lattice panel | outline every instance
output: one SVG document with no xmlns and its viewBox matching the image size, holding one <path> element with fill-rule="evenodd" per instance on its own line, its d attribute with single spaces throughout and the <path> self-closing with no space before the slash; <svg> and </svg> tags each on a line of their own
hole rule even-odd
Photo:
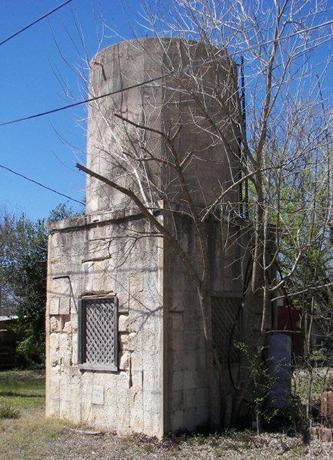
<svg viewBox="0 0 333 460">
<path fill-rule="evenodd" d="M 214 346 L 216 350 L 221 363 L 227 363 L 229 359 L 231 363 L 239 361 L 239 350 L 235 347 L 235 343 L 240 341 L 240 321 L 239 317 L 241 302 L 241 298 L 229 297 L 222 297 L 212 296 L 212 329 Z"/>
<path fill-rule="evenodd" d="M 81 363 L 99 367 L 117 368 L 117 323 L 118 319 L 116 298 L 89 299 L 82 299 L 81 304 Z"/>
</svg>

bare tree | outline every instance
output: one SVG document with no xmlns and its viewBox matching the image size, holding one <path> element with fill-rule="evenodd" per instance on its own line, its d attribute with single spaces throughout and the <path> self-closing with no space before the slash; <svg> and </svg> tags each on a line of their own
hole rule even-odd
<svg viewBox="0 0 333 460">
<path fill-rule="evenodd" d="M 312 272 L 305 285 L 303 274 L 310 253 L 320 241 L 327 241 L 332 215 L 331 182 L 331 112 L 322 90 L 332 57 L 326 45 L 332 38 L 332 24 L 328 2 L 309 0 L 236 1 L 198 0 L 174 0 L 165 7 L 147 3 L 145 9 L 146 27 L 157 40 L 159 50 L 136 40 L 129 45 L 134 53 L 144 52 L 149 58 L 144 84 L 131 75 L 122 75 L 121 92 L 115 96 L 97 100 L 90 105 L 90 117 L 99 120 L 99 141 L 92 146 L 103 158 L 105 175 L 95 172 L 93 162 L 87 167 L 78 164 L 79 169 L 88 174 L 91 188 L 98 180 L 119 193 L 112 198 L 117 205 L 133 204 L 151 224 L 152 231 L 162 236 L 182 262 L 198 292 L 207 348 L 207 367 L 211 392 L 211 423 L 215 428 L 220 422 L 219 363 L 213 346 L 211 300 L 212 270 L 209 255 L 207 228 L 210 219 L 218 220 L 223 230 L 223 243 L 225 250 L 236 245 L 241 246 L 239 281 L 243 284 L 243 293 L 259 294 L 262 298 L 261 317 L 262 341 L 268 331 L 274 328 L 270 312 L 274 301 L 281 297 L 321 291 L 330 287 L 332 282 Z M 197 247 L 196 258 L 187 249 L 177 229 L 177 216 L 186 216 L 193 225 Z M 135 87 L 142 88 L 142 104 L 134 110 L 124 109 L 123 95 Z M 249 264 L 252 279 L 247 283 L 244 266 Z M 95 60 L 92 65 L 98 66 L 103 79 L 103 63 Z M 100 96 L 92 81 L 90 88 L 91 95 Z M 169 114 L 164 118 L 160 117 L 161 112 Z M 175 42 L 166 37 L 177 37 Z M 212 176 L 207 180 L 208 170 Z"/>
</svg>

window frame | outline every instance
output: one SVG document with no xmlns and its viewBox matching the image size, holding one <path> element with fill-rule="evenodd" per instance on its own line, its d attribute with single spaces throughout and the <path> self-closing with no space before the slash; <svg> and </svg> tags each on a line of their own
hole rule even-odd
<svg viewBox="0 0 333 460">
<path fill-rule="evenodd" d="M 119 303 L 118 298 L 115 294 L 110 296 L 105 296 L 101 297 L 93 296 L 84 296 L 78 300 L 78 366 L 80 370 L 112 372 L 118 372 L 118 311 Z M 104 301 L 113 304 L 114 314 L 115 319 L 114 324 L 113 344 L 114 350 L 114 364 L 102 364 L 87 362 L 86 359 L 86 313 L 87 303 L 93 301 Z"/>
<path fill-rule="evenodd" d="M 226 291 L 216 292 L 211 293 L 211 303 L 212 335 L 214 348 L 216 349 L 219 361 L 222 366 L 229 364 L 235 364 L 240 362 L 240 352 L 234 346 L 231 340 L 231 333 L 235 334 L 235 329 L 238 328 L 238 334 L 241 338 L 243 335 L 243 319 L 242 294 L 238 292 Z M 227 306 L 222 304 L 226 302 L 235 302 L 235 311 L 236 315 L 234 319 L 230 324 L 226 324 L 227 314 Z M 221 317 L 223 315 L 223 324 L 222 329 L 216 317 L 216 315 Z M 236 353 L 236 359 L 233 357 Z M 218 310 L 222 310 L 220 314 Z M 230 330 L 228 326 L 231 326 Z"/>
</svg>

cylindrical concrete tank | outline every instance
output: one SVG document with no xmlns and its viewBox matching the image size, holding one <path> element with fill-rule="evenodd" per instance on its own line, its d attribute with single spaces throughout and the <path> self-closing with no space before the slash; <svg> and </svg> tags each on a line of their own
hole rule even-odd
<svg viewBox="0 0 333 460">
<path fill-rule="evenodd" d="M 209 205 L 220 194 L 221 190 L 239 177 L 238 116 L 237 90 L 235 64 L 220 50 L 206 47 L 199 43 L 173 39 L 143 39 L 123 42 L 105 49 L 96 55 L 91 64 L 90 97 L 117 91 L 119 93 L 91 102 L 89 109 L 88 138 L 88 168 L 134 191 L 147 203 L 155 203 L 160 200 L 187 206 L 189 201 L 181 184 L 178 166 L 182 166 L 182 173 L 195 206 Z M 120 192 L 89 176 L 87 187 L 87 213 L 91 214 L 131 206 L 131 200 Z M 238 201 L 238 189 L 234 189 L 225 199 L 231 201 Z"/>
</svg>

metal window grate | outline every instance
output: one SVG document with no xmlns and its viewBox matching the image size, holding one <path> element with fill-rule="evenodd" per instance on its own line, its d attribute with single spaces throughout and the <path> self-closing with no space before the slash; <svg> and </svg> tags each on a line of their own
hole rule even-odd
<svg viewBox="0 0 333 460">
<path fill-rule="evenodd" d="M 240 328 L 239 311 L 241 304 L 241 298 L 232 297 L 212 296 L 212 330 L 214 347 L 221 363 L 226 363 L 229 361 L 232 363 L 239 361 L 239 351 L 235 345 L 240 339 Z"/>
<path fill-rule="evenodd" d="M 81 299 L 79 307 L 79 359 L 80 367 L 84 369 L 97 370 L 118 370 L 117 363 L 118 304 L 116 296 L 108 298 L 86 298 Z"/>
</svg>

